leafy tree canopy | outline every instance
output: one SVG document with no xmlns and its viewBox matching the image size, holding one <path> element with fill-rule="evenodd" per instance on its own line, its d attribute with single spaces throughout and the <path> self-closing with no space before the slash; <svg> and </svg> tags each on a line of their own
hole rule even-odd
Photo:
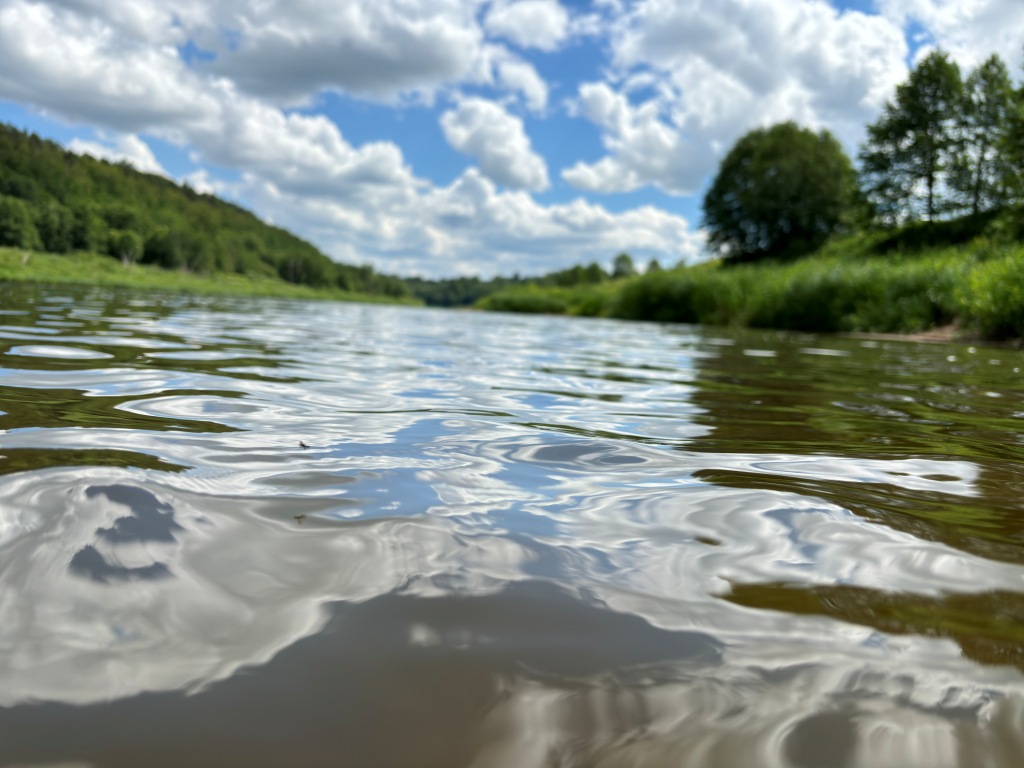
<svg viewBox="0 0 1024 768">
<path fill-rule="evenodd" d="M 960 204 L 974 214 L 1000 206 L 1010 199 L 1014 170 L 1008 153 L 1004 152 L 1015 115 L 1019 109 L 1008 69 L 1000 57 L 994 54 L 971 73 L 966 80 L 957 123 L 956 151 L 951 167 L 951 185 L 959 196 Z"/>
<path fill-rule="evenodd" d="M 772 127 L 753 130 L 741 138 L 726 156 L 703 202 L 704 223 L 710 246 L 734 262 L 769 257 L 793 257 L 803 255 L 817 248 L 851 215 L 857 198 L 856 176 L 852 163 L 838 142 L 828 131 L 814 132 L 790 121 Z"/>
<path fill-rule="evenodd" d="M 867 126 L 867 137 L 860 154 L 866 191 L 879 216 L 889 224 L 924 218 L 932 220 L 951 207 L 944 190 L 957 148 L 957 129 L 963 102 L 963 85 L 959 68 L 943 51 L 933 51 L 918 63 L 905 83 L 899 85 L 892 100 L 887 103 L 879 120 Z"/>
<path fill-rule="evenodd" d="M 631 257 L 628 253 L 621 253 L 615 257 L 613 264 L 613 277 L 617 278 L 630 277 L 637 274 L 637 269 Z"/>
</svg>

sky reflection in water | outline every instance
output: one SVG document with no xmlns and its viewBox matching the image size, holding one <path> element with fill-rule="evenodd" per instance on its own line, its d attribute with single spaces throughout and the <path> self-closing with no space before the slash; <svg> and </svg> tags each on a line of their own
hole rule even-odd
<svg viewBox="0 0 1024 768">
<path fill-rule="evenodd" d="M 678 327 L 341 305 L 132 297 L 101 292 L 0 287 L 5 313 L 0 343 L 0 765 L 430 765 L 1011 766 L 1024 751 L 1024 600 L 1020 354 L 1014 350 L 701 330 Z"/>
</svg>

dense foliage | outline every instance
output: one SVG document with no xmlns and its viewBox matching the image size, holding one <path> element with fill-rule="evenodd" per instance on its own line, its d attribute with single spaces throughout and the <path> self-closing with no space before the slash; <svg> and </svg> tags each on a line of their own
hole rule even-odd
<svg viewBox="0 0 1024 768">
<path fill-rule="evenodd" d="M 371 268 L 337 264 L 308 243 L 282 229 L 268 225 L 240 207 L 155 175 L 141 173 L 124 164 L 113 164 L 69 152 L 54 143 L 0 124 L 0 245 L 54 253 L 88 251 L 108 254 L 127 263 L 140 262 L 199 274 L 234 273 L 281 279 L 290 283 L 355 292 L 400 296 L 408 294 L 405 285 L 397 278 L 380 275 Z"/>
<path fill-rule="evenodd" d="M 820 332 L 855 331 L 878 332 L 917 332 L 950 323 L 989 339 L 1024 337 L 1024 246 L 1020 242 L 1024 209 L 1007 209 L 998 217 L 973 217 L 947 222 L 917 222 L 898 229 L 862 233 L 828 244 L 812 258 L 785 264 L 754 262 L 731 266 L 719 261 L 655 272 L 597 287 L 549 288 L 522 286 L 495 293 L 479 303 L 483 308 L 501 311 L 538 312 L 715 325 L 731 325 Z M 1005 241 L 985 233 L 1006 228 L 1014 234 Z M 945 241 L 969 238 L 957 246 Z"/>
<path fill-rule="evenodd" d="M 867 127 L 867 138 L 860 152 L 864 188 L 881 224 L 895 224 L 922 219 L 930 221 L 967 212 L 976 214 L 1021 200 L 1024 193 L 1024 90 L 1014 88 L 1005 63 L 995 54 L 963 79 L 959 66 L 941 51 L 933 51 L 914 67 L 907 81 L 899 86 L 878 120 Z"/>
<path fill-rule="evenodd" d="M 407 278 L 405 282 L 412 294 L 429 305 L 448 307 L 471 306 L 492 293 L 519 286 L 556 287 L 568 287 L 584 285 L 598 285 L 612 278 L 599 264 L 592 263 L 586 266 L 578 265 L 536 277 L 522 277 L 517 275 L 510 277 L 496 277 L 489 280 L 483 280 L 477 277 L 467 277 L 433 280 L 421 278 Z M 635 274 L 632 259 L 625 253 L 616 258 L 615 278 Z M 624 274 L 617 274 L 620 269 Z"/>
<path fill-rule="evenodd" d="M 804 255 L 819 247 L 850 215 L 856 201 L 856 175 L 851 162 L 836 139 L 826 131 L 816 133 L 790 122 L 763 129 L 756 129 L 743 136 L 726 156 L 703 201 L 704 222 L 710 247 L 732 261 L 744 261 L 767 257 L 790 257 Z"/>
</svg>

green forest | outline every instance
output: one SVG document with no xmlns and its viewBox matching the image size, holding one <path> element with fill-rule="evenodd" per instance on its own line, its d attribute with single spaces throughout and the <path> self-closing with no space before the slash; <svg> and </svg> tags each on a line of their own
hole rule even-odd
<svg viewBox="0 0 1024 768">
<path fill-rule="evenodd" d="M 139 172 L 125 163 L 114 164 L 66 151 L 57 144 L 0 123 L 0 246 L 58 254 L 81 252 L 105 254 L 129 266 L 137 263 L 202 276 L 231 273 L 318 289 L 335 289 L 346 293 L 404 297 L 409 291 L 400 279 L 376 273 L 371 267 L 337 264 L 310 244 L 282 229 L 266 224 L 245 209 L 158 176 Z"/>
</svg>

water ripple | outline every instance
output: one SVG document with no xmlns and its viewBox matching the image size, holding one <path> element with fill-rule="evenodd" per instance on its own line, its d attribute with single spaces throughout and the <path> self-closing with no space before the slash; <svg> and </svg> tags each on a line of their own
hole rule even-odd
<svg viewBox="0 0 1024 768">
<path fill-rule="evenodd" d="M 870 766 L 1015 765 L 1023 748 L 1024 449 L 1019 351 L 593 321 L 332 304 L 142 296 L 106 291 L 3 286 L 0 439 L 0 762 L 103 766 L 216 764 L 224 754 L 244 765 L 549 765 Z"/>
</svg>

